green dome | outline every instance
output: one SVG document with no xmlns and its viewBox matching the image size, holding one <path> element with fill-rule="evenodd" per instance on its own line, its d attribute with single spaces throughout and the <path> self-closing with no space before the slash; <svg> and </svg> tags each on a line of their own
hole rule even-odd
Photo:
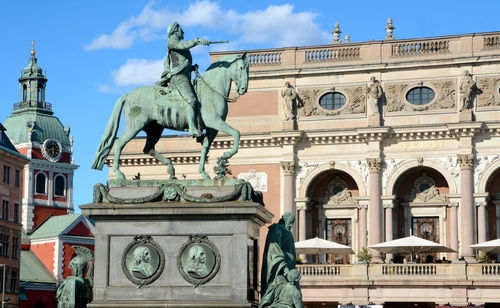
<svg viewBox="0 0 500 308">
<path fill-rule="evenodd" d="M 69 130 L 66 130 L 57 117 L 53 116 L 51 111 L 47 110 L 40 110 L 40 108 L 24 108 L 20 110 L 15 110 L 11 116 L 7 118 L 3 124 L 7 130 L 5 133 L 14 144 L 18 144 L 22 143 L 31 142 L 42 144 L 45 140 L 50 138 L 58 140 L 62 146 L 68 148 L 70 147 L 69 134 Z M 29 138 L 30 132 L 30 128 L 32 128 L 31 139 Z"/>
</svg>

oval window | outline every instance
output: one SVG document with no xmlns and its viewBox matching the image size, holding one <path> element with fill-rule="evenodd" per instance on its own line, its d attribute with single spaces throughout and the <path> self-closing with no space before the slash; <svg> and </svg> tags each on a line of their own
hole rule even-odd
<svg viewBox="0 0 500 308">
<path fill-rule="evenodd" d="M 332 110 L 340 109 L 345 103 L 345 97 L 342 93 L 336 92 L 331 92 L 322 96 L 319 101 L 320 106 L 325 109 Z"/>
<path fill-rule="evenodd" d="M 424 105 L 432 101 L 433 100 L 435 95 L 433 90 L 431 88 L 425 87 L 417 87 L 412 89 L 407 93 L 406 98 L 409 103 L 416 105 Z"/>
</svg>

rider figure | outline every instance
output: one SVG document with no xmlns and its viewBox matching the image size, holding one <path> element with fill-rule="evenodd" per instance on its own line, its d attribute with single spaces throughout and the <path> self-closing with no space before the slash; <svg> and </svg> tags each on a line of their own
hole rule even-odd
<svg viewBox="0 0 500 308">
<path fill-rule="evenodd" d="M 191 77 L 191 73 L 194 68 L 192 65 L 192 57 L 189 49 L 199 44 L 206 45 L 211 44 L 208 40 L 200 38 L 184 41 L 184 32 L 178 23 L 174 21 L 168 28 L 167 54 L 164 60 L 164 71 L 161 76 L 161 79 L 155 84 L 158 86 L 166 86 L 170 83 L 174 88 L 178 90 L 181 96 L 189 106 L 186 110 L 190 136 L 197 137 L 201 136 L 201 131 L 197 122 L 197 110 L 199 106 L 198 100 L 190 81 Z"/>
</svg>

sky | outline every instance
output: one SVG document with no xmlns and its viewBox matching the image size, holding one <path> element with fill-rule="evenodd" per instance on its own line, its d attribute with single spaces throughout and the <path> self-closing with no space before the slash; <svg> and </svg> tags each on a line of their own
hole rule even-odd
<svg viewBox="0 0 500 308">
<path fill-rule="evenodd" d="M 36 1 L 26 0 L 22 2 L 5 0 L 0 3 L 0 103 L 0 122 L 11 115 L 13 104 L 21 100 L 18 81 L 19 73 L 28 63 L 33 39 L 39 64 L 47 73 L 46 101 L 51 103 L 54 113 L 64 125 L 69 124 L 74 141 L 74 160 L 79 167 L 74 176 L 74 202 L 77 213 L 79 205 L 91 203 L 94 183 L 106 183 L 108 173 L 107 166 L 101 171 L 89 169 L 111 111 L 117 99 L 137 87 L 154 84 L 161 74 L 163 59 L 166 53 L 166 28 L 174 21 L 178 21 L 184 29 L 186 39 L 201 37 L 212 41 L 229 40 L 228 44 L 195 47 L 191 50 L 194 61 L 202 70 L 210 64 L 209 51 L 246 50 L 280 47 L 322 45 L 331 43 L 334 23 L 339 21 L 342 40 L 348 33 L 351 42 L 358 42 L 385 39 L 387 19 L 392 17 L 396 39 L 404 39 L 500 31 L 500 0 L 474 1 L 449 0 L 393 1 L 321 1 L 317 0 L 299 1 L 254 1 L 219 0 L 190 1 L 100 0 L 70 1 L 66 0 Z"/>
</svg>

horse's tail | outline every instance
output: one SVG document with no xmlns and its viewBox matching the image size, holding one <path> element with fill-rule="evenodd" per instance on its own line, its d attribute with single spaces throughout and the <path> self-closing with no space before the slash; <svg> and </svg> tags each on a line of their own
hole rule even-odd
<svg viewBox="0 0 500 308">
<path fill-rule="evenodd" d="M 108 156 L 114 144 L 117 133 L 119 126 L 121 114 L 124 104 L 126 101 L 127 95 L 122 95 L 117 101 L 114 108 L 105 130 L 98 148 L 95 155 L 93 163 L 91 168 L 93 169 L 102 170 L 105 160 Z"/>
</svg>

